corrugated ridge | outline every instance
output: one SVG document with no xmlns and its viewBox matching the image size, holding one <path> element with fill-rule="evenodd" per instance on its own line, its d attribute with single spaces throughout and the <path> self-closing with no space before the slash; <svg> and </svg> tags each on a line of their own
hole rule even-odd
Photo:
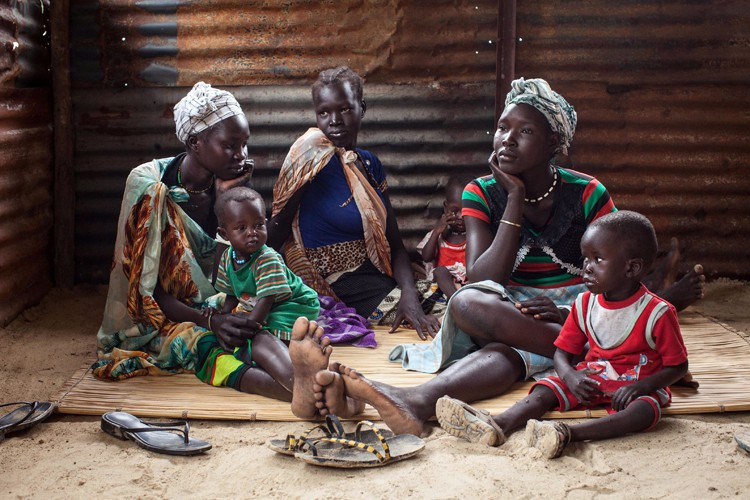
<svg viewBox="0 0 750 500">
<path fill-rule="evenodd" d="M 356 2 L 322 2 L 312 3 L 214 1 L 204 4 L 197 2 L 147 2 L 124 0 L 77 0 L 71 4 L 71 18 L 82 21 L 72 24 L 72 53 L 85 57 L 74 57 L 72 72 L 75 85 L 136 86 L 183 86 L 208 77 L 217 85 L 307 83 L 322 69 L 346 63 L 370 78 L 371 83 L 412 83 L 438 81 L 475 82 L 479 73 L 490 78 L 494 75 L 497 3 L 490 0 L 417 2 L 396 1 L 368 3 Z"/>
<path fill-rule="evenodd" d="M 392 199 L 404 237 L 410 246 L 414 246 L 434 223 L 442 203 L 442 194 L 439 189 L 449 176 L 460 170 L 483 171 L 489 151 L 494 109 L 494 84 L 481 85 L 425 86 L 368 85 L 364 91 L 368 106 L 359 142 L 360 147 L 372 150 L 379 156 L 388 173 Z M 86 281 L 106 281 L 115 236 L 117 215 L 127 173 L 135 166 L 156 157 L 172 156 L 181 150 L 175 137 L 171 108 L 188 89 L 115 90 L 78 90 L 73 97 L 77 103 L 74 121 L 77 127 L 77 194 L 76 257 L 79 279 Z M 250 154 L 256 161 L 255 184 L 270 206 L 272 189 L 282 162 L 293 141 L 315 122 L 308 86 L 254 86 L 250 87 L 225 87 L 234 93 L 247 113 L 251 128 Z"/>
<path fill-rule="evenodd" d="M 684 255 L 683 269 L 700 261 L 711 276 L 750 277 L 750 222 L 747 197 L 750 187 L 747 139 L 750 134 L 750 60 L 747 56 L 750 43 L 747 33 L 750 17 L 745 1 L 710 2 L 706 0 L 687 3 L 674 1 L 625 1 L 621 2 L 557 1 L 518 4 L 517 76 L 545 78 L 577 108 L 579 122 L 570 157 L 575 168 L 596 175 L 610 191 L 619 207 L 644 212 L 654 222 L 662 248 L 666 248 L 671 236 L 679 237 Z"/>
</svg>

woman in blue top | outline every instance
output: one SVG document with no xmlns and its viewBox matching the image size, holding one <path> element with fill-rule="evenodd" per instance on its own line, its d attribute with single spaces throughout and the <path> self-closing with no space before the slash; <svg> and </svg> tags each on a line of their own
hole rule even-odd
<svg viewBox="0 0 750 500">
<path fill-rule="evenodd" d="M 392 332 L 404 322 L 415 328 L 422 339 L 435 335 L 439 327 L 438 319 L 423 312 L 408 256 L 400 236 L 394 212 L 389 200 L 387 183 L 382 165 L 374 154 L 356 147 L 358 135 L 366 107 L 362 94 L 362 78 L 346 66 L 322 71 L 312 88 L 317 127 L 311 128 L 293 144 L 285 160 L 274 188 L 273 218 L 269 227 L 269 245 L 280 250 L 282 246 L 288 266 L 318 293 L 339 299 L 369 319 L 393 326 Z"/>
</svg>

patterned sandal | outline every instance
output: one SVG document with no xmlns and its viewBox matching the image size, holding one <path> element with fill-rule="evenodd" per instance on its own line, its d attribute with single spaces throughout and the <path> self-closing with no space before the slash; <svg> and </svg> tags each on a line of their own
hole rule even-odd
<svg viewBox="0 0 750 500">
<path fill-rule="evenodd" d="M 268 442 L 268 447 L 278 453 L 289 456 L 294 456 L 295 452 L 300 451 L 300 446 L 304 443 L 313 439 L 311 437 L 316 431 L 322 433 L 321 438 L 334 438 L 350 440 L 355 440 L 367 443 L 374 443 L 379 441 L 378 436 L 371 430 L 360 431 L 359 425 L 354 433 L 346 433 L 340 420 L 336 415 L 330 414 L 326 416 L 325 424 L 319 424 L 312 427 L 298 436 L 289 433 L 284 439 L 273 439 Z M 381 431 L 387 438 L 393 437 L 393 433 L 389 430 Z"/>
<path fill-rule="evenodd" d="M 356 440 L 337 438 L 320 438 L 313 440 L 305 439 L 295 456 L 298 459 L 311 464 L 329 467 L 344 468 L 377 467 L 409 458 L 415 455 L 423 449 L 425 445 L 424 441 L 418 437 L 410 434 L 402 434 L 388 438 L 371 421 L 362 421 L 357 424 L 355 435 L 362 436 L 362 427 L 366 425 L 379 440 L 380 449 L 368 443 Z M 330 444 L 338 446 L 321 448 L 321 444 Z"/>
</svg>

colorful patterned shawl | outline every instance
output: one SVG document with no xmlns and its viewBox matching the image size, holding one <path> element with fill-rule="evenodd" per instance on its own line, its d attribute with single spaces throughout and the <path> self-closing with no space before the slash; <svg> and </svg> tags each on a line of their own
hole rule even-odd
<svg viewBox="0 0 750 500">
<path fill-rule="evenodd" d="M 334 154 L 338 155 L 355 202 L 361 214 L 368 257 L 379 270 L 388 276 L 392 276 L 390 248 L 385 233 L 387 215 L 385 207 L 377 193 L 356 165 L 356 153 L 335 147 L 319 128 L 311 128 L 292 145 L 282 167 L 277 182 L 274 187 L 274 198 L 272 216 L 278 215 L 296 191 L 312 180 L 328 163 Z M 310 286 L 320 294 L 338 298 L 326 281 L 307 257 L 299 228 L 299 213 L 293 219 L 291 236 L 285 244 L 285 258 L 288 266 Z"/>
<path fill-rule="evenodd" d="M 207 331 L 191 323 L 176 323 L 168 320 L 152 296 L 158 281 L 166 292 L 193 307 L 200 308 L 205 301 L 216 294 L 210 280 L 216 246 L 216 242 L 176 204 L 188 199 L 188 192 L 178 187 L 170 188 L 160 180 L 172 158 L 151 161 L 135 168 L 128 177 L 121 207 L 108 295 L 103 321 L 97 336 L 98 361 L 93 365 L 94 375 L 101 379 L 117 380 L 138 375 L 176 373 L 195 370 L 197 341 Z"/>
</svg>

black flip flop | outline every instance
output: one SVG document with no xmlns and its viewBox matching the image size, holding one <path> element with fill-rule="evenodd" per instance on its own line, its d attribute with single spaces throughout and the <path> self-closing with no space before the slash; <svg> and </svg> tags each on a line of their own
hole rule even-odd
<svg viewBox="0 0 750 500">
<path fill-rule="evenodd" d="M 50 402 L 36 402 L 19 402 L 0 404 L 0 407 L 15 406 L 19 406 L 1 417 L 0 418 L 0 442 L 4 440 L 6 435 L 12 433 L 24 430 L 48 418 L 55 409 L 55 405 Z"/>
<path fill-rule="evenodd" d="M 198 439 L 190 439 L 189 434 L 189 425 L 187 421 L 167 422 L 167 423 L 143 421 L 131 414 L 124 412 L 111 412 L 103 415 L 101 419 L 101 429 L 112 436 L 125 440 L 133 440 L 140 446 L 150 451 L 167 454 L 184 456 L 200 454 L 211 449 L 212 445 L 205 441 Z"/>
</svg>

